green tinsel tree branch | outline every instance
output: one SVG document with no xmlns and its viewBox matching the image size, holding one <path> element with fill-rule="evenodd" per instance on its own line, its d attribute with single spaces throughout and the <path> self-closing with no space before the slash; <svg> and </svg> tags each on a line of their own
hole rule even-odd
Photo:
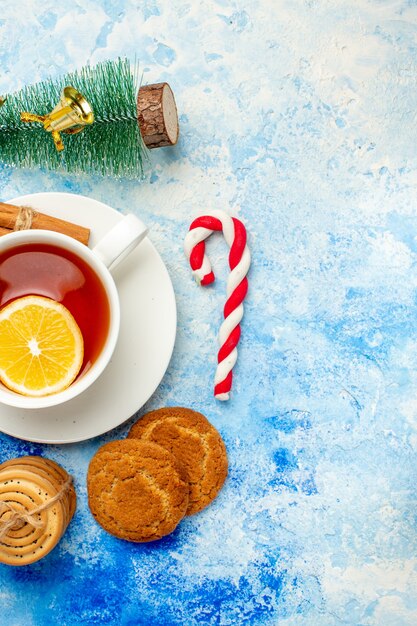
<svg viewBox="0 0 417 626">
<path fill-rule="evenodd" d="M 137 119 L 136 100 L 139 87 L 135 71 L 127 59 L 101 62 L 93 67 L 87 66 L 58 78 L 44 81 L 24 88 L 7 96 L 2 106 L 0 101 L 0 161 L 7 165 L 28 168 L 38 167 L 71 172 L 97 173 L 119 177 L 139 178 L 143 177 L 144 163 L 147 159 L 147 149 L 143 142 Z M 41 124 L 20 122 L 20 113 L 25 111 L 39 115 L 48 115 L 59 101 L 63 88 L 70 84 L 83 95 L 94 111 L 95 121 L 91 126 L 86 126 L 80 133 L 72 135 L 62 134 L 65 149 L 61 152 L 57 152 L 50 133 L 46 132 Z"/>
</svg>

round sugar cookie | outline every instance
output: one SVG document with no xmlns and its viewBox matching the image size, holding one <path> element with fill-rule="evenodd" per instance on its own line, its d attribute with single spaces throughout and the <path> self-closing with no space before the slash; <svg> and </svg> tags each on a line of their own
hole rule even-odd
<svg viewBox="0 0 417 626">
<path fill-rule="evenodd" d="M 0 541 L 0 562 L 12 565 L 25 565 L 30 564 L 46 556 L 56 545 L 62 537 L 75 510 L 76 498 L 74 487 L 70 483 L 57 501 L 38 513 L 32 513 L 35 509 L 46 504 L 59 493 L 71 477 L 60 465 L 51 460 L 36 456 L 27 456 L 8 460 L 0 464 L 0 532 L 4 531 L 3 524 L 8 522 L 17 513 L 22 515 L 22 519 L 17 519 L 14 525 L 7 528 Z M 35 521 L 41 523 L 40 527 L 34 526 L 24 515 L 30 515 Z"/>
<path fill-rule="evenodd" d="M 25 565 L 30 564 L 46 556 L 57 544 L 65 530 L 64 511 L 60 502 L 56 502 L 48 508 L 32 516 L 43 525 L 37 528 L 28 523 L 21 521 L 7 531 L 6 535 L 1 538 L 0 549 L 0 562 L 12 565 Z M 29 514 L 36 508 L 42 505 L 56 493 L 51 484 L 29 470 L 16 469 L 11 467 L 0 472 L 0 522 L 7 522 L 14 510 L 22 514 Z"/>
<path fill-rule="evenodd" d="M 54 485 L 58 492 L 69 478 L 68 472 L 61 466 L 53 460 L 43 457 L 34 455 L 15 458 L 8 460 L 0 464 L 0 473 L 5 467 L 15 466 L 23 466 L 28 467 L 33 471 L 44 477 L 47 476 Z M 76 491 L 72 482 L 67 489 L 66 497 L 61 500 L 68 510 L 68 516 L 67 525 L 71 521 L 76 509 Z"/>
<path fill-rule="evenodd" d="M 30 472 L 31 475 L 27 474 L 37 485 L 42 484 L 45 490 L 45 496 L 49 498 L 53 497 L 60 489 L 60 484 L 54 480 L 49 473 L 46 473 L 43 469 L 25 464 L 11 463 L 8 465 L 4 464 L 4 467 L 0 469 L 0 477 L 4 478 L 6 471 L 10 471 L 12 476 L 18 471 Z M 63 522 L 65 527 L 69 524 L 69 501 L 67 497 L 63 497 L 60 503 L 63 513 Z"/>
<path fill-rule="evenodd" d="M 102 446 L 91 460 L 87 475 L 88 500 L 90 509 L 97 522 L 109 533 L 119 538 L 135 542 L 146 542 L 159 539 L 173 531 L 184 516 L 188 505 L 188 485 L 183 479 L 175 458 L 164 448 L 153 443 L 128 439 L 120 441 L 112 441 Z"/>
<path fill-rule="evenodd" d="M 53 460 L 34 455 L 16 458 L 8 460 L 0 464 L 0 476 L 2 470 L 12 467 L 15 468 L 28 469 L 38 475 L 51 482 L 55 492 L 59 491 L 69 478 L 69 475 L 66 470 Z M 72 482 L 69 486 L 65 495 L 61 501 L 65 511 L 65 527 L 69 524 L 76 510 L 76 492 Z"/>
<path fill-rule="evenodd" d="M 138 420 L 131 428 L 128 434 L 128 439 L 139 439 L 143 441 L 151 441 L 165 448 L 175 456 L 183 469 L 183 474 L 190 486 L 189 503 L 186 515 L 191 515 L 200 511 L 212 502 L 222 487 L 227 475 L 228 469 L 227 453 L 225 445 L 219 433 L 203 414 L 190 409 L 181 407 L 167 407 L 150 412 Z"/>
</svg>

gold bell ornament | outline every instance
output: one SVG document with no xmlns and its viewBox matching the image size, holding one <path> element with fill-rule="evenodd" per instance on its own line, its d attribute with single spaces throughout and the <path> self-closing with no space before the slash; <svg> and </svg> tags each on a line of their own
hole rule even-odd
<svg viewBox="0 0 417 626">
<path fill-rule="evenodd" d="M 63 89 L 60 101 L 52 111 L 46 115 L 39 115 L 27 112 L 22 112 L 20 116 L 22 122 L 37 122 L 42 123 L 45 131 L 50 132 L 54 141 L 55 146 L 58 151 L 64 150 L 64 145 L 61 136 L 61 132 L 68 134 L 76 134 L 82 131 L 85 126 L 93 123 L 94 119 L 94 114 L 90 105 L 80 92 L 70 85 Z"/>
</svg>

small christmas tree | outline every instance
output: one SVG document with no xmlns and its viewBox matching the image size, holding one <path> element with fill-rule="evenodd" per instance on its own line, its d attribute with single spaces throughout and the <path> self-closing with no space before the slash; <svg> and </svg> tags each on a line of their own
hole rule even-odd
<svg viewBox="0 0 417 626">
<path fill-rule="evenodd" d="M 148 157 L 147 147 L 158 147 L 162 145 L 173 145 L 178 137 L 178 126 L 175 102 L 169 86 L 164 83 L 139 88 L 137 68 L 133 68 L 127 59 L 101 62 L 94 67 L 87 66 L 78 71 L 32 85 L 2 97 L 0 101 L 0 161 L 8 166 L 28 168 L 38 167 L 63 171 L 95 173 L 120 177 L 143 178 L 144 164 Z M 58 150 L 51 135 L 39 121 L 47 118 L 60 101 L 64 89 L 69 86 L 81 94 L 94 113 L 94 123 L 76 130 L 61 131 L 62 151 Z M 38 121 L 22 121 L 38 117 Z"/>
</svg>

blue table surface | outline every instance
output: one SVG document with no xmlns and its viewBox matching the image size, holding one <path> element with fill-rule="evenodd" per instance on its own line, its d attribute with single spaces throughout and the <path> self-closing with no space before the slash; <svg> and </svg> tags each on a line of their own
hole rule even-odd
<svg viewBox="0 0 417 626">
<path fill-rule="evenodd" d="M 160 387 L 136 417 L 102 437 L 72 445 L 42 445 L 0 435 L 0 460 L 27 454 L 41 454 L 56 460 L 74 475 L 79 509 L 59 546 L 42 561 L 24 568 L 0 567 L 0 623 L 15 626 L 99 624 L 150 625 L 411 626 L 417 624 L 416 461 L 417 439 L 417 168 L 416 147 L 417 3 L 413 0 L 142 0 L 75 0 L 69 4 L 47 0 L 2 0 L 0 7 L 0 94 L 118 55 L 140 60 L 144 83 L 168 81 L 176 96 L 182 133 L 177 147 L 154 150 L 143 182 L 53 172 L 0 169 L 0 199 L 41 191 L 66 191 L 90 196 L 124 212 L 135 211 L 149 226 L 152 238 L 172 277 L 178 305 L 178 335 L 173 357 Z M 86 473 L 90 459 L 102 443 L 125 436 L 132 422 L 148 410 L 167 405 L 189 406 L 203 412 L 220 431 L 228 448 L 230 471 L 225 487 L 210 508 L 183 521 L 172 535 L 154 544 L 132 544 L 107 535 L 94 521 L 87 506 Z M 247 226 L 253 258 L 232 398 L 228 403 L 215 402 L 211 393 L 227 275 L 227 247 L 221 236 L 212 237 L 207 247 L 219 280 L 205 290 L 194 283 L 181 246 L 192 217 L 213 208 L 239 216 Z"/>
</svg>

